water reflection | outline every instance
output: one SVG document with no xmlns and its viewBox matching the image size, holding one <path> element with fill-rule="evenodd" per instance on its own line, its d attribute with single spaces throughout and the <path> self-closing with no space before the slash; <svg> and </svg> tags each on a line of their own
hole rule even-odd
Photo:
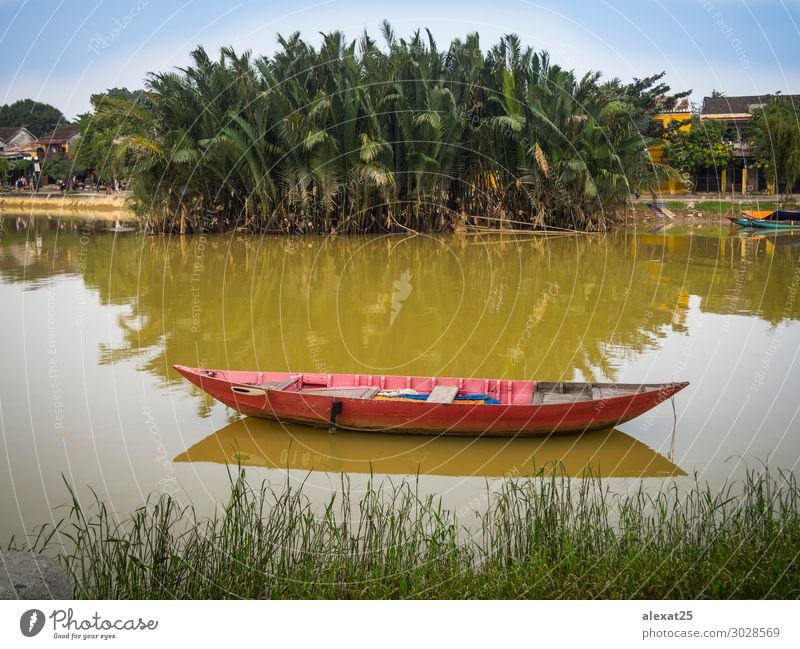
<svg viewBox="0 0 800 649">
<path fill-rule="evenodd" d="M 634 356 L 658 348 L 668 335 L 686 333 L 690 296 L 698 296 L 701 312 L 754 315 L 773 324 L 800 316 L 800 301 L 787 302 L 787 291 L 800 251 L 781 236 L 744 237 L 717 229 L 695 231 L 619 232 L 610 235 L 550 238 L 519 236 L 293 238 L 225 236 L 162 238 L 86 233 L 79 229 L 64 232 L 50 222 L 20 232 L 7 218 L 4 243 L 0 250 L 0 275 L 6 281 L 33 281 L 38 277 L 62 273 L 77 273 L 105 304 L 130 306 L 130 313 L 118 320 L 123 344 L 100 346 L 100 364 L 138 357 L 142 368 L 164 379 L 173 378 L 171 363 L 228 367 L 286 370 L 493 376 L 511 378 L 616 380 L 619 368 Z"/>
<path fill-rule="evenodd" d="M 175 458 L 174 462 L 209 462 L 276 469 L 296 469 L 308 471 L 413 475 L 417 474 L 462 477 L 528 476 L 555 468 L 569 476 L 593 475 L 607 477 L 664 477 L 686 475 L 680 468 L 642 443 L 616 429 L 577 436 L 560 436 L 549 439 L 523 438 L 512 440 L 497 438 L 464 439 L 443 436 L 425 437 L 412 435 L 341 432 L 330 434 L 324 430 L 248 418 L 228 425 L 195 444 Z"/>
<path fill-rule="evenodd" d="M 382 437 L 265 428 L 258 421 L 224 428 L 240 416 L 195 390 L 168 368 L 173 363 L 219 367 L 581 380 L 653 381 L 690 380 L 693 386 L 676 397 L 677 427 L 674 462 L 715 485 L 763 462 L 796 472 L 800 455 L 795 394 L 798 371 L 794 350 L 800 349 L 800 248 L 793 233 L 741 233 L 730 229 L 668 225 L 656 231 L 620 231 L 605 235 L 542 237 L 503 235 L 484 236 L 303 238 L 220 236 L 176 238 L 106 233 L 107 224 L 28 217 L 0 217 L 0 331 L 5 372 L 0 374 L 0 426 L 8 459 L 0 473 L 0 533 L 27 533 L 65 499 L 62 473 L 74 483 L 98 487 L 119 512 L 137 507 L 147 492 L 179 486 L 207 498 L 212 482 L 225 491 L 226 474 L 217 461 L 249 463 L 364 472 L 372 459 L 373 470 L 408 475 L 418 471 L 459 478 L 421 477 L 426 487 L 468 500 L 485 486 L 485 479 L 559 461 L 575 476 L 587 466 L 606 476 L 675 476 L 676 467 L 649 449 L 666 450 L 674 423 L 672 409 L 666 404 L 628 423 L 605 437 L 507 441 Z M 315 471 L 308 481 L 328 485 L 330 476 Z M 196 432 L 187 442 L 182 431 Z"/>
<path fill-rule="evenodd" d="M 86 220 L 71 218 L 62 219 L 56 216 L 19 215 L 11 217 L 0 217 L 0 277 L 7 281 L 25 282 L 28 289 L 36 288 L 49 278 L 65 275 L 80 275 L 85 268 L 84 261 L 91 256 L 105 256 L 109 253 L 107 236 L 96 236 L 106 234 L 110 223 L 104 219 Z"/>
</svg>

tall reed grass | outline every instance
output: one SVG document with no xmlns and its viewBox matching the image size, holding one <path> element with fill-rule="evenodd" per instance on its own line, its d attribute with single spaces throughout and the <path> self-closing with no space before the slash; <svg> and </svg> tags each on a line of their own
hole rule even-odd
<svg viewBox="0 0 800 649">
<path fill-rule="evenodd" d="M 505 482 L 487 492 L 488 506 L 471 521 L 443 508 L 440 498 L 421 496 L 415 482 L 373 484 L 355 501 L 343 476 L 341 490 L 322 508 L 314 507 L 301 489 L 287 482 L 280 491 L 265 485 L 253 489 L 241 470 L 231 478 L 230 497 L 218 515 L 199 519 L 193 507 L 182 507 L 169 495 L 154 496 L 120 523 L 99 498 L 86 509 L 73 494 L 69 518 L 34 541 L 31 550 L 52 550 L 58 534 L 66 536 L 70 549 L 60 556 L 80 598 L 749 598 L 800 598 L 800 523 L 797 478 L 790 472 L 771 473 L 766 469 L 717 490 L 696 480 L 688 489 L 672 481 L 653 493 L 644 487 L 629 493 L 615 493 L 599 478 L 572 480 L 553 475 Z"/>
</svg>

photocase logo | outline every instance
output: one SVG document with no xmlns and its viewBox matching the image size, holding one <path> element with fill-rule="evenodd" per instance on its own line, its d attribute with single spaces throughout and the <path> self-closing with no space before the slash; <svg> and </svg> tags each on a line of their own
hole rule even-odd
<svg viewBox="0 0 800 649">
<path fill-rule="evenodd" d="M 404 302 L 410 294 L 412 289 L 412 285 L 410 281 L 411 277 L 410 271 L 406 268 L 401 274 L 399 279 L 393 282 L 394 292 L 392 296 L 392 312 L 390 318 L 390 327 L 392 326 L 402 307 Z"/>
<path fill-rule="evenodd" d="M 20 629 L 23 635 L 27 637 L 31 637 L 35 636 L 43 629 L 45 622 L 45 615 L 41 610 L 35 609 L 31 609 L 24 612 L 20 619 Z"/>
</svg>

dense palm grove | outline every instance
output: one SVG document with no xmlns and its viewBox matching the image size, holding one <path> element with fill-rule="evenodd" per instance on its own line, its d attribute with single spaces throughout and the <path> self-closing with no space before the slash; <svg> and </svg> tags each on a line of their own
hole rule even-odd
<svg viewBox="0 0 800 649">
<path fill-rule="evenodd" d="M 125 117 L 117 142 L 117 157 L 129 161 L 136 207 L 154 231 L 194 232 L 235 229 L 292 232 L 362 232 L 480 227 L 531 227 L 602 228 L 623 210 L 631 193 L 648 186 L 658 174 L 646 151 L 649 114 L 672 100 L 658 75 L 626 85 L 617 80 L 601 83 L 599 73 L 578 76 L 551 62 L 547 54 L 522 48 L 516 35 L 507 36 L 485 53 L 476 33 L 455 41 L 440 51 L 430 33 L 400 40 L 384 23 L 382 47 L 368 35 L 349 43 L 339 31 L 326 35 L 317 49 L 296 35 L 279 39 L 280 49 L 271 57 L 254 58 L 225 47 L 215 61 L 202 48 L 193 52 L 193 65 L 181 71 L 150 75 L 147 91 L 134 101 L 110 98 L 101 109 Z"/>
</svg>

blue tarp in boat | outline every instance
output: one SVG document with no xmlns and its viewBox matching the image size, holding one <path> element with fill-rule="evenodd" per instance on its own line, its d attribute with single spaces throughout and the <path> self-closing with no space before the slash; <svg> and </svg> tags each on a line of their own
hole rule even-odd
<svg viewBox="0 0 800 649">
<path fill-rule="evenodd" d="M 487 394 L 479 393 L 468 394 L 457 396 L 455 397 L 454 401 L 482 401 L 486 404 L 500 404 L 499 400 L 489 397 Z M 400 399 L 419 400 L 423 401 L 428 399 L 429 394 L 400 394 L 391 398 L 396 399 Z"/>
<path fill-rule="evenodd" d="M 800 210 L 776 210 L 770 215 L 765 218 L 765 220 L 774 221 L 800 221 Z"/>
</svg>

